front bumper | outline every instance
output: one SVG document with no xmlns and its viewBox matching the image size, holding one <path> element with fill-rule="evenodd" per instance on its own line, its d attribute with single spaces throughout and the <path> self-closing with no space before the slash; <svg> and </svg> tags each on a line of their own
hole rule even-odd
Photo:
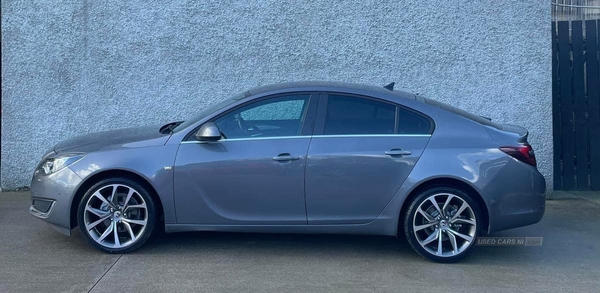
<svg viewBox="0 0 600 293">
<path fill-rule="evenodd" d="M 545 178 L 535 168 L 515 160 L 511 160 L 506 166 L 482 192 L 487 201 L 489 214 L 489 233 L 535 224 L 541 220 L 545 211 L 545 197 L 546 185 Z"/>
<path fill-rule="evenodd" d="M 36 171 L 32 179 L 31 186 L 31 205 L 29 209 L 30 214 L 49 223 L 56 230 L 66 235 L 70 235 L 71 231 L 71 204 L 77 188 L 83 179 L 79 178 L 69 167 L 62 169 L 55 173 L 50 175 L 44 175 Z"/>
</svg>

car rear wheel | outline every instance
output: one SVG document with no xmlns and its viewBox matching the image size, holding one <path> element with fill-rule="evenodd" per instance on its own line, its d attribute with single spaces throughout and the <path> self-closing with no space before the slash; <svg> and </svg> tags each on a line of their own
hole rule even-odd
<svg viewBox="0 0 600 293">
<path fill-rule="evenodd" d="M 154 230 L 156 215 L 154 202 L 146 189 L 136 182 L 125 178 L 114 178 L 100 181 L 94 185 L 87 191 L 79 205 L 78 214 L 78 224 L 85 239 L 95 247 L 103 251 L 111 253 L 123 253 L 132 251 L 140 247 L 150 236 Z"/>
<path fill-rule="evenodd" d="M 414 250 L 425 258 L 438 262 L 456 262 L 461 260 L 465 257 L 474 249 L 477 237 L 481 231 L 480 208 L 474 199 L 467 193 L 458 189 L 450 187 L 435 187 L 421 193 L 412 200 L 404 217 L 404 230 L 406 238 Z"/>
</svg>

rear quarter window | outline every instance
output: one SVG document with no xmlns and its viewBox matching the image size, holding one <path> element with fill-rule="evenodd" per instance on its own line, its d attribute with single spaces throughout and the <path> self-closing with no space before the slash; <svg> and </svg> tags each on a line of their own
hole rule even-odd
<svg viewBox="0 0 600 293">
<path fill-rule="evenodd" d="M 433 131 L 433 124 L 430 119 L 422 115 L 410 110 L 406 109 L 402 107 L 398 107 L 398 119 L 397 134 L 431 134 Z"/>
</svg>

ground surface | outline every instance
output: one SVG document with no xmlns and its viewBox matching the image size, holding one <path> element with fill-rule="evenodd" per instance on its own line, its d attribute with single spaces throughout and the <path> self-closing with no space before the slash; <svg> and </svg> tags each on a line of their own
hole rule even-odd
<svg viewBox="0 0 600 293">
<path fill-rule="evenodd" d="M 188 291 L 201 292 L 396 292 L 401 291 L 424 292 L 487 292 L 491 291 L 522 292 L 563 292 L 567 291 L 598 292 L 600 285 L 600 193 L 557 193 L 554 200 L 548 201 L 546 215 L 540 223 L 532 226 L 506 231 L 492 236 L 518 236 L 543 237 L 542 247 L 478 247 L 471 256 L 462 263 L 447 265 L 432 263 L 418 257 L 404 240 L 385 237 L 357 236 L 234 234 L 230 233 L 195 233 L 169 234 L 152 240 L 135 253 L 124 255 L 112 255 L 101 253 L 85 243 L 77 229 L 72 237 L 63 236 L 28 214 L 29 197 L 27 192 L 0 193 L 0 292 L 157 292 L 161 291 L 180 292 Z"/>
</svg>

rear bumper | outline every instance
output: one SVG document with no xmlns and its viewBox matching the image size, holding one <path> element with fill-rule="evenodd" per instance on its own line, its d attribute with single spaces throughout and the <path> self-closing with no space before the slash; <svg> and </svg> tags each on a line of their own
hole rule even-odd
<svg viewBox="0 0 600 293">
<path fill-rule="evenodd" d="M 491 233 L 503 230 L 525 226 L 537 223 L 542 219 L 545 211 L 545 196 L 546 186 L 545 179 L 535 168 L 515 160 L 511 160 L 506 166 L 488 186 L 482 192 L 488 205 L 489 217 L 489 223 L 488 232 Z"/>
<path fill-rule="evenodd" d="M 76 188 L 81 183 L 82 179 L 67 167 L 51 175 L 42 175 L 37 172 L 34 175 L 31 184 L 31 205 L 28 211 L 31 215 L 48 223 L 56 230 L 66 235 L 70 235 L 71 231 L 71 204 Z"/>
</svg>

